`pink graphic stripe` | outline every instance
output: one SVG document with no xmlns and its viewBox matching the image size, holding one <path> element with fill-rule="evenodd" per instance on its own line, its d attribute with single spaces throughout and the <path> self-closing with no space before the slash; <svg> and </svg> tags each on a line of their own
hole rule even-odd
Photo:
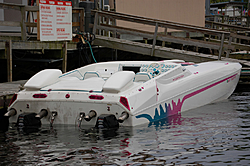
<svg viewBox="0 0 250 166">
<path fill-rule="evenodd" d="M 185 100 L 196 95 L 200 93 L 217 85 L 223 82 L 236 76 L 238 74 L 235 74 L 229 77 L 219 81 L 208 86 L 200 89 L 187 95 L 183 97 L 182 101 L 181 102 L 179 98 L 177 104 L 172 100 L 172 110 L 170 104 L 168 104 L 168 116 L 170 116 L 178 113 L 182 111 L 181 110 L 183 104 Z"/>
<path fill-rule="evenodd" d="M 196 91 L 189 94 L 185 96 L 184 95 L 183 101 L 193 96 L 202 92 L 215 86 L 233 77 L 237 75 L 238 74 L 235 74 L 231 76 L 222 80 L 208 86 Z"/>
</svg>

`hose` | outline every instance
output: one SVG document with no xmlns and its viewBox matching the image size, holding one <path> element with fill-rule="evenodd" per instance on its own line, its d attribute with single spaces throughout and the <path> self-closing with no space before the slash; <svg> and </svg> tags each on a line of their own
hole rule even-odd
<svg viewBox="0 0 250 166">
<path fill-rule="evenodd" d="M 86 42 L 88 43 L 91 53 L 92 56 L 94 61 L 95 61 L 96 64 L 97 62 L 93 54 L 92 48 L 90 43 L 87 41 Z"/>
<path fill-rule="evenodd" d="M 92 48 L 90 42 L 93 42 L 91 41 L 95 40 L 95 35 L 91 33 L 83 33 L 85 34 L 81 33 L 77 34 L 80 36 L 80 40 L 81 42 L 79 43 L 82 43 L 78 46 L 80 46 L 80 50 L 82 46 L 86 45 L 87 42 L 90 49 L 91 53 L 91 55 L 95 63 L 97 63 L 96 59 L 95 59 Z"/>
</svg>

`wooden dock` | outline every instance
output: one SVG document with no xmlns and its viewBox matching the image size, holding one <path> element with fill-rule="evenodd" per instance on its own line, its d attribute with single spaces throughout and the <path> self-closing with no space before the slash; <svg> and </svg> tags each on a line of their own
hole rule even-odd
<svg viewBox="0 0 250 166">
<path fill-rule="evenodd" d="M 13 21 L 0 21 L 0 26 L 21 27 L 21 33 L 0 33 L 0 58 L 7 59 L 7 77 L 8 77 L 7 81 L 12 82 L 12 50 L 32 50 L 44 52 L 46 50 L 57 50 L 61 53 L 59 56 L 63 59 L 62 66 L 62 71 L 66 73 L 67 67 L 67 50 L 77 50 L 77 42 L 67 41 L 54 41 L 50 42 L 46 41 L 39 41 L 40 36 L 39 35 L 39 30 L 38 30 L 37 34 L 31 34 L 27 32 L 27 29 L 31 28 L 31 27 L 39 29 L 39 22 L 40 21 L 34 22 L 26 21 L 26 12 L 39 12 L 39 6 L 29 6 L 17 4 L 7 3 L 0 3 L 0 9 L 10 9 L 20 11 L 21 17 L 21 22 Z M 80 27 L 79 30 L 84 32 L 84 8 L 72 8 L 72 14 L 78 14 L 79 22 L 72 22 L 72 28 L 76 27 Z"/>
<path fill-rule="evenodd" d="M 8 82 L 4 83 L 0 83 L 0 109 L 5 106 L 7 106 L 11 99 L 13 95 L 19 91 L 26 82 L 28 80 L 18 80 L 20 81 Z"/>
<path fill-rule="evenodd" d="M 19 91 L 22 86 L 23 85 L 25 84 L 27 80 L 20 80 L 18 81 L 8 82 L 4 83 L 0 83 L 0 97 L 11 95 L 12 95 L 17 92 Z"/>
<path fill-rule="evenodd" d="M 220 29 L 213 29 L 191 25 L 168 21 L 137 16 L 121 13 L 106 11 L 93 10 L 91 14 L 95 16 L 94 23 L 89 27 L 93 27 L 93 34 L 95 34 L 96 38 L 92 43 L 93 45 L 102 46 L 113 49 L 136 53 L 153 57 L 158 57 L 166 59 L 181 59 L 186 61 L 201 62 L 215 60 L 222 60 L 238 62 L 245 66 L 250 66 L 250 62 L 246 60 L 242 60 L 229 58 L 230 51 L 234 51 L 237 49 L 250 50 L 250 48 L 248 44 L 235 43 L 235 41 L 244 40 L 250 41 L 250 37 L 233 32 Z M 62 65 L 62 71 L 67 72 L 67 51 L 72 50 L 77 50 L 77 42 L 68 41 L 54 42 L 44 42 L 33 40 L 32 42 L 28 33 L 26 33 L 26 27 L 37 27 L 36 23 L 25 22 L 24 19 L 20 22 L 0 22 L 1 26 L 21 26 L 21 33 L 18 39 L 14 36 L 1 36 L 4 34 L 0 34 L 0 53 L 4 54 L 3 56 L 7 61 L 8 82 L 12 82 L 12 50 L 38 50 L 42 52 L 45 50 L 57 50 L 61 52 L 60 56 L 63 60 Z M 0 3 L 0 8 L 9 9 L 21 10 L 23 19 L 25 11 L 37 11 L 40 9 L 36 6 L 32 6 L 16 5 L 4 3 Z M 130 22 L 150 26 L 154 29 L 154 32 L 150 32 L 131 28 L 117 26 L 117 22 L 121 21 Z M 191 46 L 197 49 L 193 51 L 189 51 L 182 49 L 176 49 L 167 47 L 167 43 L 176 43 L 183 46 Z M 119 36 L 124 35 L 122 34 L 136 36 L 142 38 L 146 42 L 139 41 L 120 39 Z M 199 48 L 205 48 L 211 50 L 216 50 L 217 54 L 206 54 L 198 52 Z M 173 36 L 169 29 L 183 32 L 186 37 L 181 37 Z M 72 13 L 79 13 L 79 16 L 83 16 L 82 9 L 73 9 Z M 199 34 L 203 39 L 190 38 L 192 33 Z M 80 29 L 83 29 L 82 24 L 82 18 L 80 22 L 71 24 L 74 26 L 80 26 Z M 237 30 L 238 31 L 250 32 L 250 28 L 245 27 Z M 214 26 L 223 26 L 225 25 L 214 24 Z M 236 27 L 230 24 L 230 28 L 236 28 Z M 147 41 L 153 41 L 150 45 Z M 160 29 L 164 29 L 163 33 Z"/>
<path fill-rule="evenodd" d="M 143 43 L 126 40 L 122 39 L 112 38 L 109 37 L 96 35 L 96 38 L 94 42 L 96 45 L 100 45 L 103 46 L 120 50 L 132 52 L 145 55 L 151 55 L 152 49 L 152 45 Z M 182 50 L 165 47 L 159 46 L 155 46 L 154 51 L 154 55 L 152 56 L 168 59 L 181 59 L 186 61 L 199 62 L 203 62 L 207 61 L 218 60 L 218 56 L 189 51 Z M 227 61 L 238 62 L 244 65 L 249 66 L 250 66 L 250 61 L 244 60 L 232 59 L 234 58 L 221 57 L 221 60 Z"/>
<path fill-rule="evenodd" d="M 95 20 L 94 22 L 93 33 L 96 34 L 96 38 L 93 44 L 115 49 L 147 55 L 169 59 L 182 59 L 186 61 L 201 62 L 205 61 L 218 60 L 224 60 L 238 62 L 246 66 L 250 66 L 250 62 L 246 60 L 241 60 L 230 58 L 229 57 L 230 50 L 235 50 L 235 47 L 240 48 L 250 49 L 249 45 L 239 44 L 232 42 L 233 40 L 238 39 L 242 39 L 250 41 L 250 37 L 240 35 L 223 30 L 212 29 L 168 21 L 148 18 L 121 13 L 104 11 L 92 11 L 93 14 L 95 14 Z M 218 55 L 212 55 L 195 52 L 176 49 L 165 47 L 166 42 L 176 43 L 184 45 L 195 46 L 197 51 L 199 47 L 209 49 L 218 50 Z M 154 27 L 155 32 L 147 32 L 136 29 L 130 28 L 120 27 L 115 24 L 117 20 L 125 21 L 129 22 L 133 22 Z M 199 33 L 209 37 L 209 40 L 200 40 L 188 38 L 171 36 L 167 29 L 173 29 L 179 31 L 183 31 L 187 33 Z M 128 34 L 141 37 L 145 39 L 151 39 L 153 42 L 150 44 L 127 40 L 116 38 L 122 34 Z M 210 38 L 212 36 L 216 36 L 217 40 L 216 42 L 212 42 Z M 158 28 L 165 28 L 164 33 L 158 32 Z M 160 46 L 155 44 L 157 41 L 161 41 L 162 45 Z M 250 28 L 240 28 L 244 30 L 250 30 Z M 111 34 L 108 38 L 107 34 Z M 101 20 L 107 20 L 105 22 Z"/>
</svg>

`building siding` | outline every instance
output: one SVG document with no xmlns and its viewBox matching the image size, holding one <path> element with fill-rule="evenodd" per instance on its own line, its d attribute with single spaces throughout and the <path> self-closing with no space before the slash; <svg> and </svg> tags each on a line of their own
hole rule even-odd
<svg viewBox="0 0 250 166">
<path fill-rule="evenodd" d="M 116 11 L 118 12 L 135 15 L 163 20 L 165 20 L 182 23 L 205 27 L 205 0 L 116 0 Z M 118 26 L 122 26 L 130 28 L 135 28 L 140 30 L 153 31 L 155 27 L 142 25 L 143 24 L 130 23 L 122 21 L 118 21 L 117 24 Z M 159 32 L 163 32 L 163 29 L 159 29 Z M 169 33 L 172 30 L 168 30 Z"/>
</svg>

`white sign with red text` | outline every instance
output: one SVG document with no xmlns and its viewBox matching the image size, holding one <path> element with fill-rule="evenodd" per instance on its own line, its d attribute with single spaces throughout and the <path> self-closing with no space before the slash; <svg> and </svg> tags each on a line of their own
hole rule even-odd
<svg viewBox="0 0 250 166">
<path fill-rule="evenodd" d="M 68 40 L 72 40 L 72 3 L 69 1 L 64 1 L 44 0 L 39 0 L 39 6 L 40 26 L 40 41 L 55 41 Z"/>
</svg>

